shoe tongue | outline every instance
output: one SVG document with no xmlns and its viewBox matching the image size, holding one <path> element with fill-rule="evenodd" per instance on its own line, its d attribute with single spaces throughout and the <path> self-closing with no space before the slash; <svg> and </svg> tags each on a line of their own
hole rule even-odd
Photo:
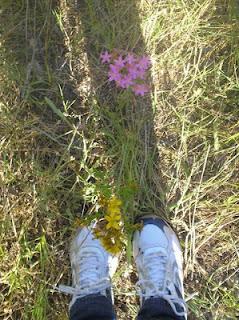
<svg viewBox="0 0 239 320">
<path fill-rule="evenodd" d="M 159 260 L 162 258 L 167 257 L 167 253 L 166 249 L 160 247 L 156 247 L 154 248 L 150 248 L 145 250 L 144 253 L 143 258 L 144 256 L 144 261 L 148 259 L 149 258 L 148 262 L 147 263 L 149 267 L 150 265 L 151 256 L 154 261 L 155 261 L 155 259 Z M 163 276 L 164 271 L 161 269 L 157 270 L 159 271 L 157 273 L 155 269 L 155 264 L 152 270 L 152 271 L 154 275 L 153 277 L 156 283 L 155 284 L 157 283 L 157 287 L 159 291 L 163 290 L 164 284 L 164 282 L 162 278 L 160 277 L 158 278 L 161 272 Z M 155 271 L 158 275 L 155 278 Z M 163 260 L 160 261 L 164 262 Z M 155 257 L 154 255 L 155 253 Z M 158 253 L 158 257 L 157 255 Z M 159 264 L 160 266 L 160 263 Z"/>
<path fill-rule="evenodd" d="M 160 247 L 167 248 L 169 245 L 169 243 L 164 230 L 161 230 L 158 226 L 151 224 L 146 224 L 141 232 L 140 239 L 140 246 L 144 247 L 143 248 L 159 246 L 160 244 Z"/>
<path fill-rule="evenodd" d="M 87 245 L 84 247 L 83 245 L 81 249 L 81 254 L 86 255 L 90 257 L 94 257 L 101 262 L 99 263 L 103 263 L 104 259 L 104 253 L 98 246 L 90 245 L 92 246 Z"/>
<path fill-rule="evenodd" d="M 92 254 L 100 258 L 102 257 L 102 253 L 100 249 L 96 246 L 92 245 L 90 247 L 87 243 L 86 246 L 82 245 L 81 250 L 81 255 L 82 253 L 86 254 L 85 253 L 87 254 L 94 253 Z"/>
<path fill-rule="evenodd" d="M 87 247 L 81 249 L 81 254 L 85 255 L 84 261 L 90 260 L 87 266 L 84 266 L 84 270 L 80 270 L 81 276 L 81 280 L 80 281 L 81 285 L 95 284 L 99 279 L 100 270 L 99 269 L 104 259 L 101 252 L 100 251 L 97 247 L 91 246 L 92 247 L 87 246 Z"/>
<path fill-rule="evenodd" d="M 161 248 L 157 247 L 151 247 L 149 248 L 147 250 L 147 247 L 144 251 L 144 257 L 146 257 L 152 254 L 153 253 L 159 253 L 159 255 L 166 256 L 167 256 L 167 250 L 165 248 L 159 247 Z"/>
</svg>

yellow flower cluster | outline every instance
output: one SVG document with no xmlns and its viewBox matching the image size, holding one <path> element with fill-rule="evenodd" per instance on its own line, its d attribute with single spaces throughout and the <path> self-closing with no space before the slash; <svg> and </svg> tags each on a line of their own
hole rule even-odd
<svg viewBox="0 0 239 320">
<path fill-rule="evenodd" d="M 113 228 L 112 229 L 120 230 L 121 213 L 120 209 L 122 202 L 115 196 L 113 196 L 109 201 L 108 199 L 107 209 L 105 217 L 105 220 L 108 222 L 106 226 L 106 230 L 107 229 Z"/>
<path fill-rule="evenodd" d="M 119 254 L 122 248 L 123 244 L 121 238 L 121 234 L 118 232 L 114 233 L 111 231 L 112 232 L 108 232 L 103 236 L 98 234 L 95 234 L 97 237 L 99 239 L 106 250 L 113 255 L 115 255 Z"/>
<path fill-rule="evenodd" d="M 121 207 L 122 203 L 120 199 L 118 199 L 114 194 L 109 200 L 101 199 L 101 206 L 103 206 L 106 211 L 104 218 L 103 224 L 99 224 L 94 233 L 96 237 L 100 240 L 105 249 L 113 255 L 117 254 L 121 251 L 123 244 L 122 240 L 123 230 L 123 225 L 121 219 Z"/>
</svg>

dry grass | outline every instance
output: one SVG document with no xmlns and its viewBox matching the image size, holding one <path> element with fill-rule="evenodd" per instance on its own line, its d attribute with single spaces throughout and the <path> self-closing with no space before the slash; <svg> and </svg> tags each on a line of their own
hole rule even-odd
<svg viewBox="0 0 239 320">
<path fill-rule="evenodd" d="M 178 231 L 184 251 L 186 295 L 189 301 L 190 319 L 236 319 L 238 314 L 238 203 L 238 89 L 238 22 L 239 10 L 236 0 L 174 1 L 86 1 L 16 1 L 4 0 L 0 11 L 1 57 L 0 68 L 1 158 L 0 178 L 1 184 L 0 283 L 1 319 L 67 319 L 67 299 L 52 289 L 53 285 L 70 280 L 69 262 L 67 256 L 68 245 L 75 217 L 93 217 L 98 194 L 113 186 L 122 194 L 126 227 L 126 238 L 131 236 L 131 225 L 136 215 L 148 212 L 166 216 Z M 99 62 L 99 53 L 105 48 L 110 50 L 115 47 L 140 53 L 147 52 L 152 58 L 152 93 L 150 97 L 136 99 L 128 92 L 120 92 L 107 84 L 105 72 Z M 126 265 L 125 252 L 121 257 L 122 265 L 115 278 L 116 304 L 122 319 L 129 319 L 137 314 L 136 299 L 128 294 L 135 279 L 134 270 Z M 137 192 L 131 190 L 132 183 L 137 186 Z M 127 286 L 121 288 L 122 276 Z M 131 250 L 129 245 L 126 254 L 130 256 Z M 123 307 L 125 300 L 128 308 Z"/>
</svg>

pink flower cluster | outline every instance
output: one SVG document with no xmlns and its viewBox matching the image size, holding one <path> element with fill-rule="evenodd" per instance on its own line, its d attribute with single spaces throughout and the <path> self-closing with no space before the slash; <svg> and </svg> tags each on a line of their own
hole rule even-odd
<svg viewBox="0 0 239 320">
<path fill-rule="evenodd" d="M 132 53 L 125 54 L 125 55 L 114 53 L 114 51 L 111 55 L 108 51 L 104 51 L 100 56 L 102 63 L 109 63 L 109 67 L 108 76 L 109 81 L 115 81 L 117 86 L 124 89 L 131 88 L 133 92 L 137 95 L 141 95 L 142 96 L 149 92 L 149 87 L 146 83 L 146 73 L 151 64 L 149 57 L 146 56 L 138 57 Z"/>
</svg>

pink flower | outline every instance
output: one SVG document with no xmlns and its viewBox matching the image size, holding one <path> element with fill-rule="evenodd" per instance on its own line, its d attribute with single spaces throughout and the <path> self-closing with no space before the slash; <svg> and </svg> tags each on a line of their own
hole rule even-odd
<svg viewBox="0 0 239 320">
<path fill-rule="evenodd" d="M 144 84 L 135 84 L 132 88 L 133 92 L 137 95 L 139 95 L 144 96 L 145 94 L 145 93 L 149 92 L 149 88 L 148 85 Z"/>
<path fill-rule="evenodd" d="M 141 70 L 145 70 L 149 68 L 147 67 L 149 67 L 151 63 L 150 59 L 146 56 L 144 56 L 138 60 L 138 65 Z"/>
<path fill-rule="evenodd" d="M 137 79 L 138 75 L 138 71 L 137 67 L 133 64 L 132 65 L 128 65 L 127 68 L 128 72 L 130 76 L 133 80 Z"/>
<path fill-rule="evenodd" d="M 123 56 L 119 56 L 118 59 L 114 60 L 114 62 L 115 66 L 123 68 L 125 65 L 125 60 L 121 57 Z"/>
<path fill-rule="evenodd" d="M 134 80 L 138 78 L 141 79 L 145 79 L 145 70 L 141 69 L 137 64 L 132 65 L 128 66 L 128 71 L 132 79 L 134 79 Z"/>
<path fill-rule="evenodd" d="M 116 66 L 112 64 L 109 65 L 110 69 L 108 73 L 109 79 L 109 81 L 120 81 L 121 79 L 120 67 Z"/>
<path fill-rule="evenodd" d="M 145 79 L 146 74 L 144 69 L 141 69 L 138 65 L 137 72 L 137 78 L 141 79 Z"/>
<path fill-rule="evenodd" d="M 109 69 L 113 72 L 118 72 L 119 73 L 121 69 L 122 68 L 114 64 L 110 64 L 109 67 Z"/>
<path fill-rule="evenodd" d="M 108 51 L 104 51 L 106 52 L 101 53 L 100 58 L 101 58 L 101 62 L 104 63 L 110 63 L 111 58 L 111 54 L 108 53 Z"/>
<path fill-rule="evenodd" d="M 112 71 L 109 71 L 108 73 L 109 81 L 117 81 L 117 82 L 121 80 L 121 78 L 120 74 L 117 73 Z"/>
<path fill-rule="evenodd" d="M 127 76 L 122 77 L 120 81 L 119 80 L 119 85 L 123 88 L 127 88 L 132 85 L 133 85 L 133 82 L 130 76 L 129 75 L 125 75 Z"/>
<path fill-rule="evenodd" d="M 109 63 L 108 80 L 115 82 L 116 86 L 125 89 L 130 88 L 136 95 L 143 96 L 149 91 L 149 87 L 146 83 L 147 70 L 150 66 L 151 63 L 149 58 L 145 55 L 140 57 L 137 56 L 132 53 L 124 54 L 121 55 L 116 52 L 112 55 L 117 57 L 113 59 L 111 54 L 107 51 L 106 51 L 101 54 L 100 58 L 102 63 Z"/>
<path fill-rule="evenodd" d="M 136 59 L 135 59 L 134 55 L 129 53 L 126 58 L 125 60 L 127 61 L 125 62 L 129 62 L 127 63 L 131 64 L 135 63 Z"/>
</svg>

